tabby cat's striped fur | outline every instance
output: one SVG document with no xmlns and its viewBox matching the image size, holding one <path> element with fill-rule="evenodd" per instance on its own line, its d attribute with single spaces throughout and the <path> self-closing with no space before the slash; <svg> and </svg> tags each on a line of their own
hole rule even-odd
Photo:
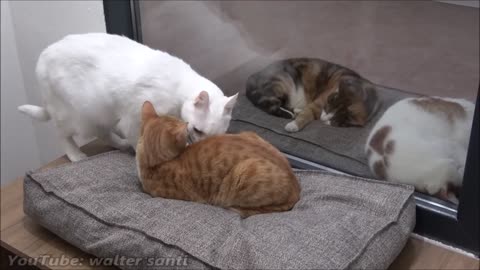
<svg viewBox="0 0 480 270">
<path fill-rule="evenodd" d="M 286 158 L 274 147 L 254 133 L 250 132 L 235 134 L 212 136 L 186 147 L 188 137 L 187 126 L 185 122 L 169 116 L 157 116 L 153 106 L 147 101 L 142 108 L 142 124 L 141 133 L 136 150 L 138 172 L 144 190 L 153 196 L 167 198 L 192 201 L 214 205 L 237 211 L 243 217 L 261 213 L 284 211 L 290 210 L 299 199 L 300 186 Z"/>
<path fill-rule="evenodd" d="M 344 127 L 349 126 L 364 126 L 379 107 L 379 102 L 375 86 L 370 82 L 355 72 L 345 67 L 318 59 L 306 58 L 295 58 L 275 62 L 259 72 L 252 75 L 247 79 L 246 94 L 248 98 L 254 105 L 271 114 L 286 118 L 296 118 L 284 128 L 291 133 L 300 130 L 313 120 L 320 119 L 328 125 Z"/>
</svg>

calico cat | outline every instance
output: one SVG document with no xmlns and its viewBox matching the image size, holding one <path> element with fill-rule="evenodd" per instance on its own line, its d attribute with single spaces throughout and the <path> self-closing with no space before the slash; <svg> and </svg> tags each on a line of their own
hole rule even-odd
<svg viewBox="0 0 480 270">
<path fill-rule="evenodd" d="M 98 33 L 70 35 L 51 45 L 41 53 L 36 68 L 36 74 L 42 92 L 44 107 L 29 105 L 19 106 L 19 110 L 35 119 L 42 121 L 53 120 L 58 130 L 65 151 L 71 162 L 86 158 L 73 140 L 74 135 L 100 138 L 117 148 L 122 149 L 136 146 L 140 124 L 140 107 L 146 99 L 151 100 L 158 111 L 162 113 L 180 117 L 189 124 L 190 136 L 195 142 L 210 135 L 225 133 L 229 125 L 232 110 L 236 102 L 236 96 L 226 97 L 216 85 L 196 72 L 184 61 L 167 53 L 153 49 L 121 36 Z"/>
<path fill-rule="evenodd" d="M 408 98 L 400 101 L 391 106 L 376 123 L 368 138 L 365 148 L 370 168 L 375 175 L 381 179 L 414 185 L 418 191 L 438 196 L 446 200 L 457 201 L 459 187 L 462 183 L 475 104 L 462 99 L 434 97 L 422 97 L 420 98 Z"/>
<path fill-rule="evenodd" d="M 320 119 L 328 125 L 342 127 L 365 125 L 379 107 L 379 102 L 375 86 L 370 82 L 355 72 L 345 67 L 318 59 L 308 58 L 294 58 L 275 62 L 259 72 L 252 75 L 248 78 L 246 85 L 246 96 L 253 104 L 268 113 L 285 118 L 296 118 L 285 126 L 285 131 L 296 132 L 300 130 L 313 120 Z"/>
<path fill-rule="evenodd" d="M 287 160 L 278 150 L 255 134 L 251 132 L 244 133 L 212 136 L 203 140 L 187 146 L 188 136 L 187 123 L 170 116 L 158 116 L 151 104 L 147 101 L 143 106 L 140 136 L 137 147 L 137 168 L 144 191 L 155 197 L 192 201 L 214 205 L 237 211 L 243 218 L 255 214 L 290 210 L 299 199 L 300 186 Z"/>
</svg>

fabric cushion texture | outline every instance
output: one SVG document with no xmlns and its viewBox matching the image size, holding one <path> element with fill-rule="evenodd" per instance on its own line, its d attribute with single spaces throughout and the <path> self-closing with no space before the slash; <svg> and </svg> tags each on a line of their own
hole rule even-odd
<svg viewBox="0 0 480 270">
<path fill-rule="evenodd" d="M 284 126 L 294 119 L 285 119 L 268 114 L 256 107 L 249 101 L 245 95 L 240 95 L 236 105 L 232 114 L 232 119 L 229 129 L 229 133 L 237 133 L 243 131 L 253 131 L 277 147 L 283 152 L 298 157 L 353 175 L 370 178 L 376 178 L 370 171 L 364 150 L 365 144 L 369 134 L 374 125 L 387 109 L 392 105 L 398 101 L 405 98 L 419 96 L 415 94 L 403 91 L 380 86 L 376 86 L 381 104 L 380 108 L 369 122 L 363 127 L 334 127 L 324 124 L 318 120 L 312 122 L 299 132 L 294 133 L 290 133 L 284 130 Z"/>
<path fill-rule="evenodd" d="M 139 264 L 129 266 L 117 262 L 117 266 L 123 269 L 213 269 L 349 269 L 354 268 L 386 269 L 404 246 L 415 224 L 415 207 L 412 187 L 318 171 L 295 171 L 301 185 L 301 199 L 290 212 L 255 215 L 242 220 L 235 212 L 212 206 L 198 203 L 152 197 L 142 191 L 136 170 L 135 157 L 118 151 L 112 151 L 77 162 L 42 171 L 27 173 L 24 184 L 24 210 L 26 214 L 57 235 L 86 252 L 99 257 L 116 257 L 139 258 Z M 165 264 L 164 258 L 181 259 L 179 264 Z M 155 260 L 159 265 L 152 265 Z"/>
</svg>

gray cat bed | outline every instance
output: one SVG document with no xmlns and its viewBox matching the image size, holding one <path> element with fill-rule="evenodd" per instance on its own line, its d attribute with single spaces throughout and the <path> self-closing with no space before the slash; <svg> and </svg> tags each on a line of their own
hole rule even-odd
<svg viewBox="0 0 480 270">
<path fill-rule="evenodd" d="M 153 198 L 142 192 L 137 176 L 134 157 L 114 150 L 79 162 L 39 172 L 31 173 L 26 176 L 24 186 L 24 210 L 26 214 L 51 231 L 84 251 L 99 257 L 116 258 L 140 258 L 139 263 L 135 265 L 117 264 L 122 269 L 208 269 L 212 268 L 229 269 L 349 269 L 353 268 L 376 269 L 387 268 L 404 246 L 415 224 L 415 207 L 412 197 L 413 189 L 407 186 L 337 175 L 316 171 L 296 171 L 302 187 L 301 199 L 291 212 L 256 215 L 243 220 L 234 212 L 203 204 L 158 198 Z"/>
<path fill-rule="evenodd" d="M 293 120 L 276 117 L 268 114 L 255 107 L 244 95 L 240 95 L 232 115 L 232 119 L 228 132 L 233 133 L 237 133 L 243 131 L 253 131 L 280 149 L 282 152 L 344 172 L 358 176 L 370 178 L 376 178 L 369 169 L 364 150 L 366 140 L 372 128 L 377 121 L 383 114 L 385 110 L 399 100 L 417 95 L 410 93 L 385 87 L 377 86 L 379 97 L 382 103 L 381 108 L 367 124 L 363 127 L 334 127 L 326 125 L 317 120 L 312 122 L 299 132 L 294 133 L 290 133 L 284 130 L 284 125 Z"/>
</svg>

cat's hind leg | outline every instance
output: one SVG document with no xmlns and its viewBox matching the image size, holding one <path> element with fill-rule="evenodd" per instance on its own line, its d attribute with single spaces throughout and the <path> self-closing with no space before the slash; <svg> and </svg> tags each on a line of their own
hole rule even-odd
<svg viewBox="0 0 480 270">
<path fill-rule="evenodd" d="M 87 158 L 87 155 L 81 151 L 77 144 L 75 142 L 72 136 L 61 136 L 60 140 L 66 154 L 69 159 L 73 162 L 74 162 Z"/>
<path fill-rule="evenodd" d="M 52 115 L 54 120 L 59 132 L 59 136 L 60 142 L 66 154 L 70 161 L 75 162 L 87 158 L 87 155 L 81 151 L 79 147 L 73 138 L 73 135 L 80 135 L 79 130 L 84 130 L 81 122 L 73 120 L 67 113 L 65 113 L 66 110 L 57 109 Z"/>
<path fill-rule="evenodd" d="M 214 204 L 236 211 L 243 217 L 261 213 L 285 211 L 290 210 L 298 200 L 299 192 L 295 192 L 290 179 L 291 175 L 278 169 L 278 166 L 265 159 L 255 158 L 251 158 L 243 161 L 237 164 L 229 173 L 225 178 L 219 192 L 213 199 Z"/>
<path fill-rule="evenodd" d="M 98 136 L 102 141 L 104 141 L 113 147 L 124 151 L 129 149 L 130 148 L 130 144 L 129 144 L 127 139 L 122 138 L 114 132 L 110 131 L 111 132 L 105 132 Z"/>
<path fill-rule="evenodd" d="M 454 161 L 450 159 L 442 159 L 437 162 L 426 171 L 422 178 L 426 190 L 428 194 L 436 196 L 446 200 L 453 200 L 449 197 L 452 195 L 448 193 L 448 183 L 457 183 L 461 181 L 462 175 L 459 174 L 457 168 Z"/>
<path fill-rule="evenodd" d="M 127 139 L 125 139 L 125 134 L 121 131 L 126 127 L 124 127 L 126 123 L 124 119 L 117 120 L 115 124 L 110 128 L 99 125 L 97 125 L 95 129 L 96 133 L 95 135 L 101 140 L 111 146 L 115 148 L 123 151 L 129 149 L 130 145 Z"/>
</svg>

